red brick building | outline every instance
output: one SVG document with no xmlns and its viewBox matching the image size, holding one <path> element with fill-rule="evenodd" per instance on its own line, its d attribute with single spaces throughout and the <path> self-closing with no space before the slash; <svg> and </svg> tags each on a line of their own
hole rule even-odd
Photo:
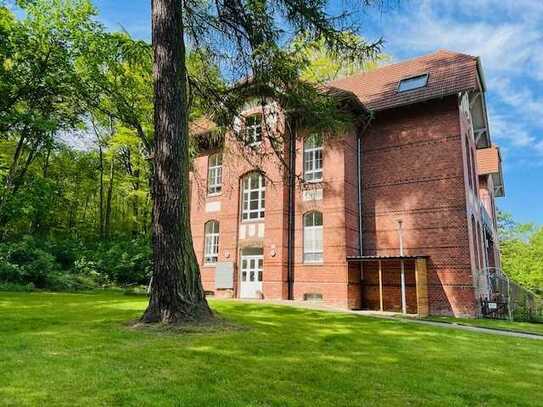
<svg viewBox="0 0 543 407">
<path fill-rule="evenodd" d="M 447 51 L 439 52 L 331 82 L 329 87 L 353 93 L 365 112 L 371 112 L 372 119 L 338 137 L 327 137 L 298 129 L 282 158 L 292 173 L 272 153 L 265 132 L 285 132 L 286 118 L 273 102 L 264 108 L 249 101 L 237 126 L 247 137 L 247 147 L 227 135 L 219 146 L 203 149 L 194 164 L 192 175 L 191 216 L 195 250 L 200 262 L 204 289 L 215 296 L 323 301 L 340 307 L 413 313 L 477 316 L 480 299 L 492 297 L 488 276 L 499 264 L 496 224 L 495 198 L 504 195 L 499 148 L 491 144 L 486 115 L 484 78 L 479 58 Z M 192 125 L 193 133 L 201 135 L 213 130 L 212 123 L 201 121 Z"/>
</svg>

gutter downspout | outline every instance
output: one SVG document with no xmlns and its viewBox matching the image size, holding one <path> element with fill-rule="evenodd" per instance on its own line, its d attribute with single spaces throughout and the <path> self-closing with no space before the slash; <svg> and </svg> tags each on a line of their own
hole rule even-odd
<svg viewBox="0 0 543 407">
<path fill-rule="evenodd" d="M 371 122 L 373 117 L 370 115 L 368 115 L 363 126 L 359 130 L 357 133 L 357 143 L 356 148 L 357 158 L 356 162 L 357 170 L 357 188 L 358 222 L 358 236 L 359 256 L 363 256 L 363 202 L 362 191 L 363 187 L 362 184 L 363 180 L 362 167 L 362 138 L 365 133 Z"/>
<path fill-rule="evenodd" d="M 362 160 L 361 156 L 362 152 L 362 131 L 359 131 L 357 138 L 357 158 L 356 162 L 357 168 L 357 181 L 358 217 L 358 228 L 359 232 L 358 239 L 359 252 L 359 256 L 363 256 L 363 216 L 362 211 L 363 207 L 362 198 Z"/>
<path fill-rule="evenodd" d="M 372 116 L 368 116 L 363 126 L 360 127 L 357 133 L 356 155 L 357 155 L 356 163 L 357 171 L 357 189 L 358 223 L 358 247 L 359 256 L 363 257 L 363 201 L 362 192 L 363 188 L 362 159 L 362 138 L 371 121 Z M 362 306 L 364 295 L 363 272 L 363 262 L 360 262 L 360 305 Z M 381 302 L 382 300 L 382 294 L 381 296 Z"/>
<path fill-rule="evenodd" d="M 295 230 L 295 173 L 296 151 L 296 125 L 295 120 L 290 120 L 287 128 L 289 129 L 289 150 L 288 195 L 288 221 L 287 229 L 288 229 L 287 244 L 287 300 L 294 300 L 293 290 L 294 278 L 294 252 Z"/>
</svg>

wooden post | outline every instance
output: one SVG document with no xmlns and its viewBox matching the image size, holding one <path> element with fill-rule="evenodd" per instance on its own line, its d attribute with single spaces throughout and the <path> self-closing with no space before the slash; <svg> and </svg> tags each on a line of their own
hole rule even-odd
<svg viewBox="0 0 543 407">
<path fill-rule="evenodd" d="M 406 298 L 405 276 L 405 268 L 404 259 L 400 260 L 401 272 L 401 301 L 402 313 L 405 314 L 407 313 Z"/>
<path fill-rule="evenodd" d="M 378 263 L 379 271 L 378 269 L 379 277 L 379 294 L 380 306 L 380 310 L 382 313 L 384 309 L 383 304 L 383 293 L 382 274 L 382 263 L 380 259 Z"/>
<path fill-rule="evenodd" d="M 427 263 L 426 258 L 417 258 L 415 261 L 416 292 L 417 296 L 417 312 L 419 317 L 427 317 L 429 314 L 429 300 L 428 296 L 427 275 Z"/>
</svg>

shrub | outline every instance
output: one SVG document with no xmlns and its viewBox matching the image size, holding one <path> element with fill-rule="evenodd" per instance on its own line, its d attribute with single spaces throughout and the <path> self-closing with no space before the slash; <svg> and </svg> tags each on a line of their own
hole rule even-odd
<svg viewBox="0 0 543 407">
<path fill-rule="evenodd" d="M 31 237 L 27 237 L 16 243 L 6 244 L 1 245 L 0 250 L 0 282 L 7 283 L 21 283 L 26 284 L 31 283 L 40 288 L 46 288 L 48 276 L 52 273 L 58 270 L 58 266 L 53 256 L 45 251 L 37 247 L 36 242 Z"/>
<path fill-rule="evenodd" d="M 0 283 L 0 291 L 22 292 L 30 292 L 34 290 L 35 288 L 33 284 L 27 284 L 7 283 Z"/>
<path fill-rule="evenodd" d="M 62 290 L 79 290 L 113 285 L 119 286 L 148 285 L 151 269 L 151 249 L 146 239 L 120 239 L 104 242 L 90 242 L 86 244 L 78 239 L 67 240 L 39 240 L 29 236 L 25 236 L 20 241 L 0 243 L 0 284 L 19 284 L 24 286 L 30 284 L 39 289 Z"/>
</svg>

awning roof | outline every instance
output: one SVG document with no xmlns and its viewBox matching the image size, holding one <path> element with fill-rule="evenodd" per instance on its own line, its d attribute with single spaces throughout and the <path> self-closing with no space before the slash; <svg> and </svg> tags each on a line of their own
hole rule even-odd
<svg viewBox="0 0 543 407">
<path fill-rule="evenodd" d="M 477 150 L 477 166 L 479 175 L 491 175 L 493 179 L 495 197 L 501 197 L 505 196 L 503 176 L 502 163 L 500 150 L 498 146 L 492 145 L 491 147 Z"/>
<path fill-rule="evenodd" d="M 409 256 L 403 255 L 405 256 L 347 256 L 347 262 L 364 262 L 382 260 L 412 260 L 422 258 L 426 258 L 430 256 L 423 255 Z"/>
</svg>

